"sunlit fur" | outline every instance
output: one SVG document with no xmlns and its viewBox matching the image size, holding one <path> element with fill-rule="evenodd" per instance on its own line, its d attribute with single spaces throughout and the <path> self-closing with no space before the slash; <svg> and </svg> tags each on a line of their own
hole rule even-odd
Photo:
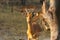
<svg viewBox="0 0 60 40">
<path fill-rule="evenodd" d="M 33 21 L 31 17 L 32 17 L 32 13 L 30 13 L 30 12 L 26 11 L 27 12 L 26 20 L 27 20 L 27 25 L 28 25 L 28 28 L 27 28 L 27 36 L 28 36 L 28 40 L 37 40 L 39 36 L 39 33 L 41 31 L 41 29 L 38 24 L 35 22 L 38 19 L 38 13 L 36 13 L 36 15 L 34 16 Z M 36 27 L 37 28 L 36 31 L 32 31 L 35 30 L 34 27 Z M 33 29 L 30 28 L 32 27 Z M 35 26 L 35 25 L 37 25 Z M 27 9 L 26 9 L 27 10 Z M 39 28 L 38 28 L 39 27 Z M 40 29 L 39 28 L 40 28 Z"/>
</svg>

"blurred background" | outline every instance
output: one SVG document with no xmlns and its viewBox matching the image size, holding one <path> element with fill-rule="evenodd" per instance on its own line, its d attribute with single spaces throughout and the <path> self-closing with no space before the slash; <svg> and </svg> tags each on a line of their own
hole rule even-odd
<svg viewBox="0 0 60 40">
<path fill-rule="evenodd" d="M 0 40 L 27 40 L 27 36 L 26 32 L 27 30 L 27 26 L 26 19 L 24 14 L 20 12 L 20 8 L 23 6 L 27 6 L 32 4 L 32 5 L 36 6 L 40 6 L 41 2 L 40 4 L 40 0 L 0 0 Z M 49 31 L 45 31 L 43 32 L 42 32 L 39 38 L 39 40 L 49 40 L 50 36 L 49 34 L 51 33 Z M 47 0 L 47 9 L 49 5 L 49 0 Z"/>
</svg>

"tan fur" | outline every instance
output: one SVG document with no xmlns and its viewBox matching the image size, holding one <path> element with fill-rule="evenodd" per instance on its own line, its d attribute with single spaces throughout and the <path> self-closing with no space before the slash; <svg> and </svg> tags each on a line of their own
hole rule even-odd
<svg viewBox="0 0 60 40">
<path fill-rule="evenodd" d="M 40 25 L 36 23 L 36 22 L 38 18 L 38 14 L 36 14 L 32 19 L 32 14 L 31 13 L 27 11 L 27 8 L 26 11 L 27 15 L 26 18 L 28 27 L 27 32 L 28 40 L 37 40 L 39 35 L 39 33 L 41 30 L 40 26 L 38 26 Z"/>
<path fill-rule="evenodd" d="M 28 25 L 28 29 L 27 29 L 27 36 L 28 36 L 28 40 L 32 39 L 32 40 L 36 40 L 36 38 L 35 39 L 33 38 L 33 35 L 31 34 L 31 26 L 32 26 L 32 24 L 37 23 L 35 22 L 38 19 L 38 17 L 41 19 L 42 22 L 42 25 L 41 26 L 45 27 L 45 29 L 50 29 L 50 37 L 52 38 L 50 40 L 56 40 L 57 39 L 57 35 L 58 35 L 58 27 L 57 27 L 57 20 L 56 20 L 56 15 L 55 15 L 55 4 L 54 4 L 54 0 L 50 0 L 50 6 L 48 10 L 47 11 L 45 6 L 45 2 L 43 2 L 43 6 L 42 6 L 42 12 L 40 12 L 39 17 L 37 13 L 36 16 L 35 16 L 34 21 L 33 20 L 31 20 L 31 16 L 33 15 L 29 12 L 26 10 L 27 16 L 26 15 L 27 25 Z M 47 23 L 48 24 L 48 26 L 45 23 Z M 31 21 L 32 23 L 30 23 Z M 45 0 L 46 1 L 46 0 Z M 49 27 L 48 27 L 49 26 Z M 38 37 L 37 38 L 38 38 Z"/>
</svg>

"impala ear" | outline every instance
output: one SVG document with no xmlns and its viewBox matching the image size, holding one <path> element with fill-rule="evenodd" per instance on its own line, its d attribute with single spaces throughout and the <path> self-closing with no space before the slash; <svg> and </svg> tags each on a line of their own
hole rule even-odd
<svg viewBox="0 0 60 40">
<path fill-rule="evenodd" d="M 28 13 L 27 9 L 25 7 L 24 12 L 24 13 L 27 18 L 27 13 Z"/>
<path fill-rule="evenodd" d="M 28 13 L 29 13 L 28 9 L 25 8 L 25 12 Z"/>
</svg>

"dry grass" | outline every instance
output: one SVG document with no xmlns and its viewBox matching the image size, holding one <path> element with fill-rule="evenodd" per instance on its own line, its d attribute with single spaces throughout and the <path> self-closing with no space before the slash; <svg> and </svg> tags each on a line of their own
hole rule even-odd
<svg viewBox="0 0 60 40">
<path fill-rule="evenodd" d="M 18 40 L 23 37 L 24 37 L 23 40 L 25 38 L 26 40 L 26 36 L 24 35 L 26 35 L 27 25 L 26 21 L 25 16 L 21 14 L 21 13 L 14 10 L 13 13 L 12 13 L 10 8 L 4 9 L 0 8 L 0 40 Z M 46 32 L 42 32 L 44 33 L 40 35 L 43 35 L 44 34 L 45 36 Z"/>
<path fill-rule="evenodd" d="M 15 11 L 12 13 L 9 8 L 9 10 L 8 9 L 0 9 L 0 36 L 3 36 L 3 38 L 6 38 L 4 36 L 6 36 L 8 39 L 6 39 L 7 40 L 9 39 L 10 40 L 14 39 L 14 37 L 13 36 L 19 36 L 19 38 L 22 31 L 22 34 L 24 34 L 24 31 L 26 33 L 26 29 L 27 27 L 26 27 L 26 21 L 24 17 L 24 15 L 22 15 L 19 13 Z M 12 36 L 13 38 L 11 39 L 8 38 L 9 36 Z M 4 40 L 5 40 L 5 39 Z"/>
</svg>

